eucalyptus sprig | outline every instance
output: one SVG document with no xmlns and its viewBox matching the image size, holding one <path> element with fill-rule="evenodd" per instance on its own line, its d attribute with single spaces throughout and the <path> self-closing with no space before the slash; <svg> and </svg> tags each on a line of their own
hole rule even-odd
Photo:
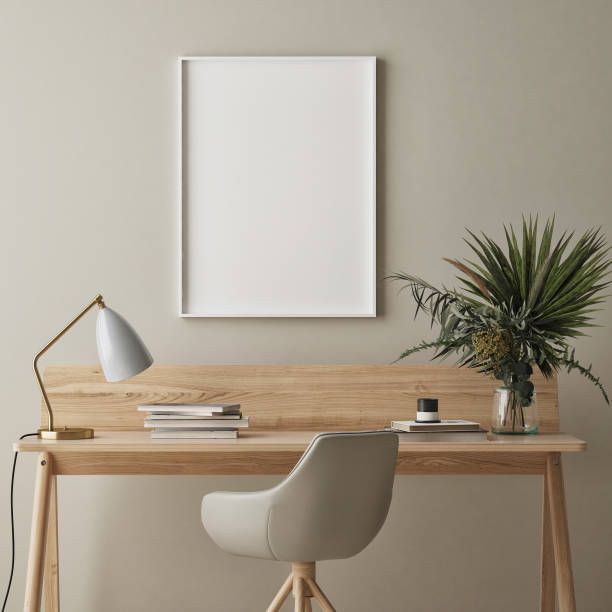
<svg viewBox="0 0 612 612">
<path fill-rule="evenodd" d="M 563 232 L 559 238 L 554 238 L 554 218 L 548 219 L 542 232 L 538 235 L 538 218 L 523 219 L 520 233 L 511 226 L 504 226 L 505 245 L 501 246 L 483 233 L 478 235 L 468 230 L 469 237 L 464 240 L 475 256 L 475 260 L 445 259 L 459 271 L 460 289 L 439 288 L 416 276 L 402 272 L 393 274 L 387 278 L 404 283 L 401 288 L 409 289 L 416 305 L 415 317 L 422 313 L 429 317 L 431 325 L 440 325 L 437 339 L 422 342 L 404 351 L 397 360 L 420 351 L 435 348 L 433 359 L 443 358 L 453 353 L 458 354 L 458 365 L 471 367 L 501 379 L 528 402 L 534 386 L 528 381 L 531 374 L 531 365 L 536 365 L 547 378 L 562 368 L 577 371 L 598 387 L 607 403 L 609 399 L 601 380 L 577 359 L 568 339 L 585 335 L 585 329 L 595 326 L 593 315 L 605 300 L 604 290 L 611 284 L 608 279 L 611 263 L 608 246 L 600 228 L 589 229 L 571 245 L 575 233 Z"/>
</svg>

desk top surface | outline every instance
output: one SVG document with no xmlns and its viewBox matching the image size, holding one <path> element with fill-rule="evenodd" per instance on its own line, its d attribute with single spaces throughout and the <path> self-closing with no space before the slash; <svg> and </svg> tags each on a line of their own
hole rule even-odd
<svg viewBox="0 0 612 612">
<path fill-rule="evenodd" d="M 164 453 L 185 452 L 189 453 L 224 452 L 232 453 L 262 451 L 272 452 L 303 451 L 318 431 L 289 431 L 283 430 L 249 431 L 242 433 L 238 439 L 194 440 L 151 439 L 149 431 L 105 431 L 97 430 L 94 439 L 63 441 L 28 438 L 14 443 L 14 450 L 22 452 L 35 452 L 66 453 L 76 452 L 111 453 L 131 452 L 142 453 Z M 499 452 L 508 453 L 577 452 L 586 450 L 586 442 L 567 434 L 543 434 L 520 436 L 503 436 L 463 433 L 448 433 L 430 434 L 410 433 L 400 435 L 399 453 L 440 452 Z"/>
</svg>

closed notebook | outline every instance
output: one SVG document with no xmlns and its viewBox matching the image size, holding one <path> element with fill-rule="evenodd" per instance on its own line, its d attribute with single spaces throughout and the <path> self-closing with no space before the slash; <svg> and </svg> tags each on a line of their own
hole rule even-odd
<svg viewBox="0 0 612 612">
<path fill-rule="evenodd" d="M 154 413 L 162 413 L 166 414 L 175 413 L 212 415 L 215 414 L 235 414 L 240 412 L 240 404 L 149 404 L 139 406 L 138 411 Z"/>
<path fill-rule="evenodd" d="M 231 439 L 238 438 L 238 430 L 183 430 L 155 430 L 151 432 L 151 438 L 156 439 Z"/>
<path fill-rule="evenodd" d="M 148 428 L 179 429 L 210 429 L 245 428 L 249 426 L 249 417 L 244 418 L 231 420 L 223 419 L 197 419 L 193 418 L 189 419 L 165 420 L 160 421 L 146 418 L 143 425 Z"/>
<path fill-rule="evenodd" d="M 159 424 L 159 426 L 164 426 L 165 421 L 193 421 L 195 420 L 200 421 L 221 420 L 226 422 L 231 420 L 232 424 L 226 426 L 233 426 L 233 420 L 234 421 L 242 419 L 242 414 L 239 412 L 235 414 L 206 414 L 164 413 L 149 413 L 149 415 L 145 417 L 145 422 L 154 422 Z"/>
<path fill-rule="evenodd" d="M 394 430 L 405 432 L 481 432 L 480 423 L 470 421 L 457 419 L 458 420 L 443 420 L 438 423 L 409 421 L 392 421 L 391 428 Z"/>
</svg>

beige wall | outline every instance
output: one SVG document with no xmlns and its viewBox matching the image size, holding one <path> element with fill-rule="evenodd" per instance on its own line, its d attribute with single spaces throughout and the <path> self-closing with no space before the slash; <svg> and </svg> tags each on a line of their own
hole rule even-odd
<svg viewBox="0 0 612 612">
<path fill-rule="evenodd" d="M 411 304 L 381 282 L 379 316 L 373 320 L 180 320 L 176 315 L 176 56 L 187 54 L 373 54 L 379 57 L 379 275 L 402 268 L 439 282 L 452 282 L 452 273 L 440 258 L 467 254 L 461 239 L 464 225 L 499 235 L 501 221 L 519 221 L 521 213 L 556 214 L 560 227 L 602 225 L 609 232 L 612 221 L 612 39 L 610 2 L 480 1 L 190 1 L 1 1 L 0 8 L 0 268 L 2 408 L 0 491 L 0 577 L 8 572 L 9 527 L 7 498 L 11 440 L 36 426 L 39 398 L 30 368 L 32 353 L 82 304 L 100 289 L 117 309 L 133 320 L 160 363 L 388 363 L 408 344 L 429 333 L 425 322 L 411 322 Z M 262 610 L 288 570 L 281 564 L 228 557 L 213 546 L 198 522 L 201 494 L 219 488 L 257 488 L 271 483 L 273 478 L 73 478 L 60 481 L 62 599 L 67 612 L 239 610 Z M 501 611 L 535 610 L 537 593 L 540 482 L 535 478 L 413 478 L 399 477 L 389 519 L 375 543 L 355 559 L 321 564 L 321 580 L 340 610 Z M 589 440 L 590 452 L 566 460 L 567 491 L 579 610 L 593 612 L 612 609 L 612 583 L 608 577 L 612 539 L 611 413 L 593 388 L 576 375 L 560 377 L 563 428 Z M 18 553 L 15 589 L 10 610 L 18 610 L 23 588 L 33 472 L 33 458 L 20 459 L 16 492 Z M 599 317 L 606 327 L 577 343 L 579 351 L 612 387 L 609 307 Z M 93 318 L 89 319 L 48 358 L 54 362 L 94 362 Z"/>
</svg>

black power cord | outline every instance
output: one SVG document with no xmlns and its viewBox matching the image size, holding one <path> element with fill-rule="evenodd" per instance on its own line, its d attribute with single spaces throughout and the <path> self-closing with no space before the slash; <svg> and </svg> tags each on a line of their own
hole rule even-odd
<svg viewBox="0 0 612 612">
<path fill-rule="evenodd" d="M 13 501 L 14 493 L 14 484 L 16 464 L 17 463 L 18 451 L 15 451 L 13 460 L 10 490 L 10 508 L 11 530 L 12 552 L 10 573 L 3 604 L 2 607 L 2 612 L 6 612 L 5 611 L 9 596 L 13 578 L 15 561 L 15 535 L 14 512 L 14 505 Z M 23 434 L 19 439 L 21 440 L 27 437 L 37 436 L 37 433 Z"/>
</svg>

